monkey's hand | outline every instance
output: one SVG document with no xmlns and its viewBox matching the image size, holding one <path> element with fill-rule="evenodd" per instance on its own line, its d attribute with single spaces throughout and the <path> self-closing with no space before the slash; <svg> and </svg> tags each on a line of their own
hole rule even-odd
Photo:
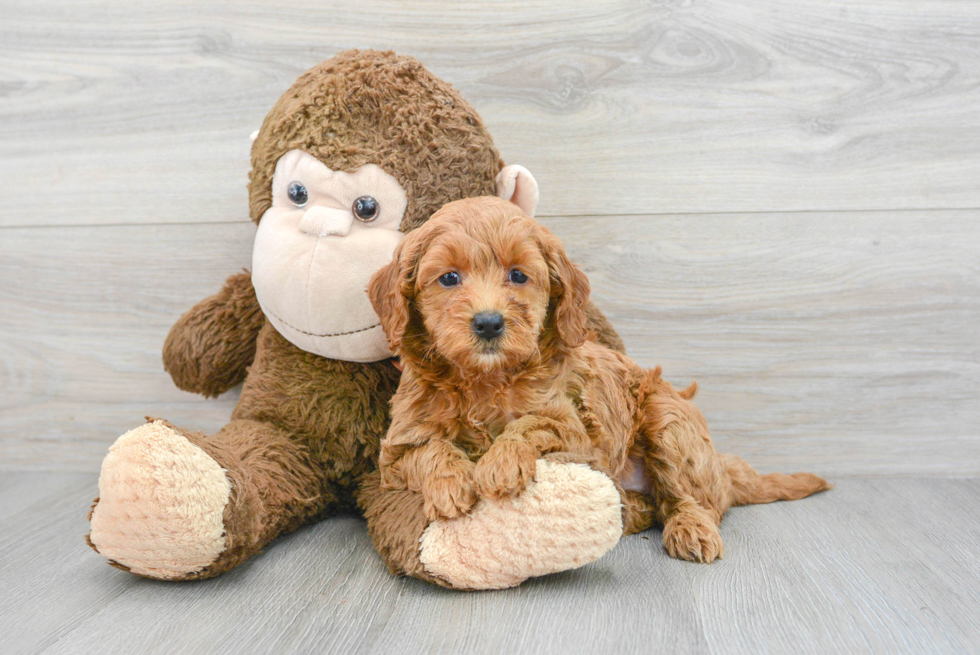
<svg viewBox="0 0 980 655">
<path fill-rule="evenodd" d="M 247 369 L 254 358 L 258 333 L 265 320 L 252 286 L 250 273 L 246 271 L 230 276 L 220 292 L 199 302 L 179 319 L 171 329 L 164 344 L 163 359 L 165 368 L 179 388 L 209 397 L 217 396 L 244 380 Z"/>
</svg>

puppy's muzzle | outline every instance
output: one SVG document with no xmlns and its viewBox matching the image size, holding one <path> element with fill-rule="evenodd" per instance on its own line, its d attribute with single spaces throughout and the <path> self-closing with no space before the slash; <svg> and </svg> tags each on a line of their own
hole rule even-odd
<svg viewBox="0 0 980 655">
<path fill-rule="evenodd" d="M 474 333 L 480 338 L 486 341 L 490 341 L 500 336 L 504 330 L 504 318 L 499 312 L 489 311 L 484 311 L 475 315 L 471 323 Z"/>
</svg>

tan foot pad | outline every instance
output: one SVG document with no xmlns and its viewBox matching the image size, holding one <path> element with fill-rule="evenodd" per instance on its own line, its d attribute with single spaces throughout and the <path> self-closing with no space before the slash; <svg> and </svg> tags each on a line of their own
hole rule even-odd
<svg viewBox="0 0 980 655">
<path fill-rule="evenodd" d="M 161 421 L 146 424 L 123 435 L 111 446 L 102 466 L 99 482 L 100 499 L 92 514 L 90 540 L 104 557 L 127 567 L 134 573 L 154 578 L 173 579 L 201 570 L 213 562 L 225 548 L 223 513 L 230 496 L 230 485 L 221 467 L 201 449 Z"/>
<path fill-rule="evenodd" d="M 426 529 L 421 539 L 420 559 L 428 573 L 446 580 L 455 587 L 467 589 L 497 589 L 516 586 L 528 578 L 576 568 L 599 559 L 617 543 L 622 533 L 621 502 L 613 481 L 583 464 L 537 460 L 536 479 L 519 498 L 496 501 L 481 499 L 468 516 L 435 522 Z"/>
</svg>

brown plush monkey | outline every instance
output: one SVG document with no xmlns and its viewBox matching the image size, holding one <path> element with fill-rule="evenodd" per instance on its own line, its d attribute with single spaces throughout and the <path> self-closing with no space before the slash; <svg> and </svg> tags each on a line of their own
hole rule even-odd
<svg viewBox="0 0 980 655">
<path fill-rule="evenodd" d="M 104 461 L 99 482 L 100 495 L 91 512 L 90 545 L 116 566 L 150 578 L 181 580 L 214 577 L 252 556 L 277 536 L 315 518 L 357 506 L 365 513 L 374 544 L 392 571 L 459 588 L 504 587 L 528 577 L 575 567 L 597 558 L 615 544 L 622 530 L 620 496 L 609 478 L 576 462 L 539 461 L 537 482 L 518 503 L 481 501 L 469 517 L 429 524 L 417 492 L 382 490 L 376 470 L 377 451 L 389 423 L 388 404 L 400 377 L 365 291 L 371 275 L 389 261 L 399 240 L 447 202 L 471 196 L 500 195 L 533 214 L 538 192 L 532 176 L 520 166 L 504 167 L 479 115 L 451 86 L 430 74 L 415 59 L 371 51 L 348 51 L 303 74 L 269 112 L 253 144 L 249 190 L 251 219 L 258 224 L 251 272 L 231 276 L 221 292 L 197 304 L 174 325 L 164 346 L 164 364 L 179 388 L 215 397 L 244 380 L 240 401 L 225 427 L 212 436 L 186 430 L 154 419 L 117 439 Z M 590 320 L 604 342 L 620 350 L 623 344 L 598 310 L 590 309 Z"/>
</svg>

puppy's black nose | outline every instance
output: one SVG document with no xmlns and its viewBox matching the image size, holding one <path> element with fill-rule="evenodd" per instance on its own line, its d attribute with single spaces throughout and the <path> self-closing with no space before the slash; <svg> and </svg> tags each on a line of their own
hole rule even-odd
<svg viewBox="0 0 980 655">
<path fill-rule="evenodd" d="M 474 331 L 480 338 L 488 341 L 500 336 L 504 329 L 504 318 L 499 312 L 489 311 L 484 311 L 475 315 L 472 321 L 472 327 Z"/>
</svg>

